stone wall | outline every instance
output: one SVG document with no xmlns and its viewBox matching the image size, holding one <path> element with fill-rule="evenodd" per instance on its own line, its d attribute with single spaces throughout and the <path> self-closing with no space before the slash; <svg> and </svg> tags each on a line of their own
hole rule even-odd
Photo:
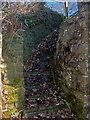
<svg viewBox="0 0 90 120">
<path fill-rule="evenodd" d="M 61 26 L 60 27 L 60 32 L 57 44 L 57 47 L 55 61 L 54 66 L 56 66 L 55 69 L 55 73 L 56 83 L 61 89 L 62 90 L 66 93 L 71 93 L 76 96 L 76 98 L 81 100 L 84 104 L 85 107 L 87 107 L 88 103 L 88 83 L 88 6 L 85 6 L 87 7 L 81 9 L 79 13 L 75 15 L 71 18 L 69 19 L 65 19 Z"/>
</svg>

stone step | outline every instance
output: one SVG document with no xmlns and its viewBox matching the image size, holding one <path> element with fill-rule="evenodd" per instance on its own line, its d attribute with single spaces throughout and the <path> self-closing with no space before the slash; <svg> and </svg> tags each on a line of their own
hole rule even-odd
<svg viewBox="0 0 90 120">
<path fill-rule="evenodd" d="M 39 98 L 40 100 L 43 99 L 41 100 L 45 99 L 49 98 L 47 97 L 52 98 L 54 96 L 50 94 L 50 96 L 44 96 L 40 95 L 42 96 L 38 95 L 33 96 L 35 97 L 29 97 L 31 98 L 28 97 L 29 100 L 34 100 Z"/>
<path fill-rule="evenodd" d="M 28 93 L 26 93 L 27 98 L 26 96 L 26 98 L 30 99 L 31 101 L 31 99 L 44 98 L 49 97 L 53 97 L 53 94 L 47 93 L 48 94 L 40 93 L 37 94 L 31 95 Z M 28 96 L 27 97 L 27 95 L 28 95 Z"/>
<path fill-rule="evenodd" d="M 29 79 L 31 80 L 24 80 L 27 82 L 25 82 L 28 88 L 30 86 L 35 86 L 35 85 L 42 86 L 40 87 L 44 86 L 44 88 L 48 86 L 53 86 L 53 81 L 50 81 L 52 82 L 48 84 L 48 83 L 50 80 L 45 81 L 47 80 L 38 79 L 40 80 L 36 79 L 36 80 L 33 78 Z M 36 86 L 36 87 L 37 87 L 38 86 Z"/>
<path fill-rule="evenodd" d="M 34 95 L 34 96 L 28 96 L 28 100 L 35 100 L 35 99 L 38 99 L 38 98 L 42 99 L 47 96 L 42 95 L 44 96 L 40 95 L 39 93 L 38 95 Z M 47 97 L 48 97 L 48 96 Z M 52 96 L 51 96 L 52 97 Z"/>
<path fill-rule="evenodd" d="M 48 97 L 48 96 L 45 98 L 41 98 L 40 100 L 39 96 L 36 100 L 35 97 L 32 101 L 31 99 L 27 100 L 27 104 L 29 104 L 25 106 L 29 107 L 27 106 L 29 105 L 30 110 L 38 107 L 38 109 L 43 107 L 47 108 L 56 106 L 60 106 L 61 109 L 62 108 L 66 107 L 66 103 L 61 99 L 58 99 L 57 97 L 57 99 L 52 96 L 53 97 Z M 62 106 L 63 107 L 61 107 L 61 106 Z"/>
<path fill-rule="evenodd" d="M 32 76 L 41 75 L 49 76 L 50 74 L 46 72 L 46 73 L 41 72 L 43 73 L 39 72 L 29 72 L 28 75 L 34 75 Z"/>
<path fill-rule="evenodd" d="M 25 88 L 29 90 L 32 89 L 38 89 L 36 88 L 41 86 L 37 84 L 38 85 L 27 85 L 27 88 Z"/>
<path fill-rule="evenodd" d="M 64 104 L 62 105 L 57 105 L 45 107 L 41 106 L 43 107 L 40 106 L 36 106 L 38 107 L 34 109 L 34 107 L 32 110 L 30 109 L 27 110 L 27 114 L 29 111 L 29 113 L 34 112 L 32 113 L 39 111 L 37 112 L 42 112 L 43 114 L 43 111 L 49 111 L 53 110 L 54 113 L 54 111 L 63 110 L 61 109 L 66 108 L 66 105 Z"/>
<path fill-rule="evenodd" d="M 25 115 L 28 117 L 37 116 L 39 114 L 43 114 L 41 113 L 45 114 L 46 117 L 48 113 L 53 113 L 51 114 L 57 115 L 58 111 L 59 110 L 60 110 L 57 106 L 56 108 L 54 107 L 55 108 L 51 107 L 47 109 L 43 109 L 39 110 L 38 109 L 35 111 L 29 111 L 29 110 L 25 112 Z"/>
</svg>

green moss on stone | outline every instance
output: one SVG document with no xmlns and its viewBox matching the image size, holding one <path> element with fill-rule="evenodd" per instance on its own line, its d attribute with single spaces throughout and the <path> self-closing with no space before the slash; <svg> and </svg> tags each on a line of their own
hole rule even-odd
<svg viewBox="0 0 90 120">
<path fill-rule="evenodd" d="M 66 99 L 69 104 L 70 102 L 70 106 L 71 110 L 76 116 L 79 120 L 82 120 L 84 112 L 83 104 L 82 101 L 76 98 L 74 94 L 73 96 L 73 93 L 66 93 L 61 97 L 65 99 Z"/>
<path fill-rule="evenodd" d="M 58 62 L 54 62 L 56 63 L 53 62 L 53 69 L 55 78 L 56 85 L 60 88 L 60 93 L 58 93 L 62 98 L 66 99 L 67 102 L 66 103 L 67 107 L 74 113 L 79 120 L 83 120 L 83 118 L 84 110 L 82 101 L 75 97 L 74 93 L 69 91 L 67 92 L 65 92 L 64 87 L 67 83 L 67 79 L 66 81 L 63 81 L 62 71 L 61 73 L 60 69 L 57 68 L 58 64 Z"/>
</svg>

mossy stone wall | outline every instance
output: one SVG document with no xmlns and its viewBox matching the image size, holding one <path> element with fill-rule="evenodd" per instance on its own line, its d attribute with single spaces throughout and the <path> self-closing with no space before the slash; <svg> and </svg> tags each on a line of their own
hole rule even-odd
<svg viewBox="0 0 90 120">
<path fill-rule="evenodd" d="M 56 55 L 55 57 L 54 68 L 56 80 L 56 83 L 60 88 L 62 92 L 63 90 L 67 97 L 69 93 L 74 95 L 75 97 L 76 98 L 82 102 L 84 106 L 84 108 L 87 108 L 88 104 L 88 8 L 86 5 L 86 7 L 81 9 L 77 14 L 71 17 L 71 19 L 65 19 L 61 26 L 60 27 L 60 31 L 58 40 L 57 45 Z M 77 115 L 79 119 L 82 119 L 79 111 L 81 111 L 78 108 L 78 115 Z M 75 113 L 75 110 L 74 111 Z"/>
</svg>

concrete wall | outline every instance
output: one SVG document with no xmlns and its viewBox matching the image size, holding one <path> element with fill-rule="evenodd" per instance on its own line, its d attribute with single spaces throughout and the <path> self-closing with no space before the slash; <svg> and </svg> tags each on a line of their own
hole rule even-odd
<svg viewBox="0 0 90 120">
<path fill-rule="evenodd" d="M 3 110 L 7 110 L 4 112 L 3 113 L 3 118 L 14 117 L 20 116 L 20 115 L 24 108 L 24 104 L 25 92 L 24 84 L 23 69 L 24 69 L 23 66 L 24 65 L 23 62 L 23 39 L 17 38 L 9 38 L 8 40 L 7 38 L 3 43 L 3 58 L 4 60 L 2 64 L 6 67 L 2 69 L 2 76 L 3 90 L 2 88 L 3 96 L 3 102 L 4 106 Z M 7 45 L 7 46 L 4 45 L 5 41 L 6 41 Z M 4 48 L 6 47 L 6 51 Z"/>
</svg>

